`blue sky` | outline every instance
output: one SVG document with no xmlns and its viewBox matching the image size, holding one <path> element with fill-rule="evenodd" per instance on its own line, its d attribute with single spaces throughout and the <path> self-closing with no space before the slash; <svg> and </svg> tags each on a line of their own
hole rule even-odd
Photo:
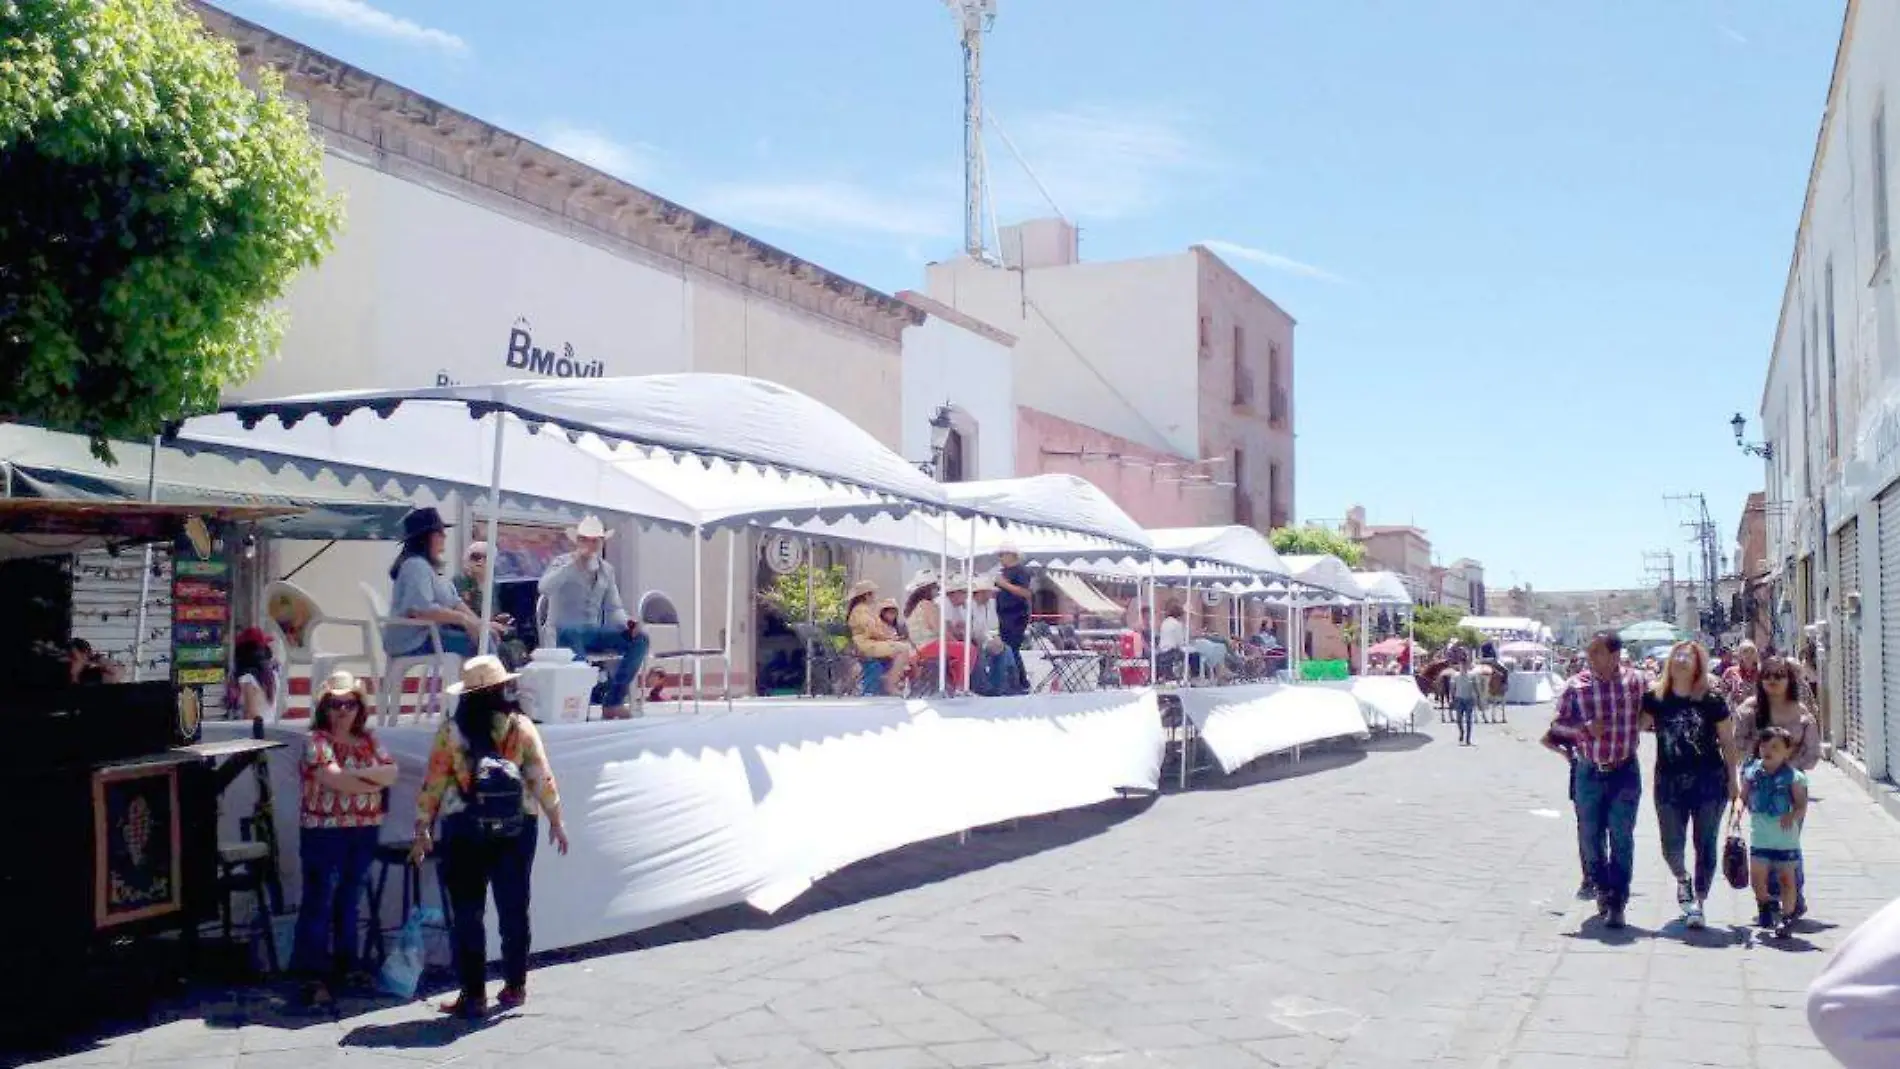
<svg viewBox="0 0 1900 1069">
<path fill-rule="evenodd" d="M 1005 0 L 986 46 L 986 98 L 998 122 L 1082 233 L 1084 258 L 1112 260 L 1210 242 L 1301 322 L 1296 336 L 1297 508 L 1302 519 L 1335 519 L 1362 502 L 1375 522 L 1420 524 L 1444 559 L 1480 558 L 1494 591 L 1524 581 L 1543 589 L 1636 585 L 1646 549 L 1688 554 L 1683 510 L 1664 494 L 1705 492 L 1729 553 L 1743 496 L 1762 484 L 1761 464 L 1736 452 L 1727 419 L 1756 410 L 1839 28 L 1840 0 L 1087 0 Z M 589 162 L 885 291 L 922 286 L 921 267 L 960 246 L 961 79 L 954 25 L 938 0 L 561 0 L 222 0 L 232 11 Z M 989 148 L 998 211 L 1006 221 L 1049 211 L 1003 144 Z"/>
</svg>

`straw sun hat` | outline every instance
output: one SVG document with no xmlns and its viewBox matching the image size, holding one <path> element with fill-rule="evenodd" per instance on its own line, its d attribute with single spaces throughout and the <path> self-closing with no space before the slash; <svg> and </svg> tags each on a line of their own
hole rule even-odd
<svg viewBox="0 0 1900 1069">
<path fill-rule="evenodd" d="M 518 679 L 518 674 L 509 672 L 498 657 L 491 655 L 472 657 L 463 664 L 460 680 L 446 688 L 447 693 L 454 694 L 470 693 L 499 687 Z"/>
<path fill-rule="evenodd" d="M 872 580 L 864 579 L 855 583 L 850 589 L 846 598 L 847 607 L 862 599 L 877 594 L 877 585 Z"/>
</svg>

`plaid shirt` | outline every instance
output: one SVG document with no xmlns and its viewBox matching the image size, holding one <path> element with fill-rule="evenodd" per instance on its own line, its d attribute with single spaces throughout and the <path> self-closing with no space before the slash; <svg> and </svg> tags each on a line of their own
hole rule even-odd
<svg viewBox="0 0 1900 1069">
<path fill-rule="evenodd" d="M 1576 740 L 1579 759 L 1601 765 L 1619 764 L 1637 756 L 1640 717 L 1646 684 L 1643 674 L 1624 666 L 1613 679 L 1600 679 L 1588 668 L 1571 679 L 1559 700 L 1555 730 Z M 1601 723 L 1601 733 L 1593 737 L 1587 729 L 1592 722 Z"/>
</svg>

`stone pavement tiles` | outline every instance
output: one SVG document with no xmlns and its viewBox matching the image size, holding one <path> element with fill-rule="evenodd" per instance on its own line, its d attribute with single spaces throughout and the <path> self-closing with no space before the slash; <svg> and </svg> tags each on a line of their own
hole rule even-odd
<svg viewBox="0 0 1900 1069">
<path fill-rule="evenodd" d="M 1513 708 L 1509 725 L 1480 727 L 1475 748 L 1459 748 L 1449 726 L 1427 725 L 1431 740 L 1397 740 L 1277 762 L 1151 804 L 1117 804 L 914 848 L 839 873 L 782 919 L 701 923 L 644 936 L 641 949 L 566 960 L 533 973 L 531 1006 L 476 1030 L 432 1019 L 423 1005 L 377 1008 L 313 1025 L 265 1011 L 260 996 L 182 1011 L 174 1021 L 100 1042 L 51 1065 L 310 1066 L 756 1067 L 760 1069 L 1042 1066 L 1081 1069 L 1460 1066 L 1535 1069 L 1700 1065 L 1788 1069 L 1831 1064 L 1805 1026 L 1802 991 L 1838 940 L 1900 888 L 1900 828 L 1829 766 L 1818 771 L 1807 841 L 1814 918 L 1788 946 L 1749 933 L 1752 898 L 1723 887 L 1711 904 L 1709 932 L 1682 931 L 1645 799 L 1631 928 L 1620 936 L 1585 924 L 1561 762 L 1534 743 L 1550 710 Z"/>
</svg>

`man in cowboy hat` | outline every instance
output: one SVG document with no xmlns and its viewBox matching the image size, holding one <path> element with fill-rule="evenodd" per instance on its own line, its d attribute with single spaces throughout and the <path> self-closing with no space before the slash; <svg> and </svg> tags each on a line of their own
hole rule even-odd
<svg viewBox="0 0 1900 1069">
<path fill-rule="evenodd" d="M 649 640 L 625 609 L 612 565 L 603 559 L 602 550 L 611 534 L 596 516 L 587 515 L 569 532 L 575 543 L 575 552 L 555 559 L 538 583 L 539 594 L 547 601 L 546 624 L 554 629 L 558 645 L 579 654 L 605 653 L 618 655 L 603 698 L 603 717 L 616 720 L 628 716 L 627 695 L 648 653 Z"/>
</svg>

